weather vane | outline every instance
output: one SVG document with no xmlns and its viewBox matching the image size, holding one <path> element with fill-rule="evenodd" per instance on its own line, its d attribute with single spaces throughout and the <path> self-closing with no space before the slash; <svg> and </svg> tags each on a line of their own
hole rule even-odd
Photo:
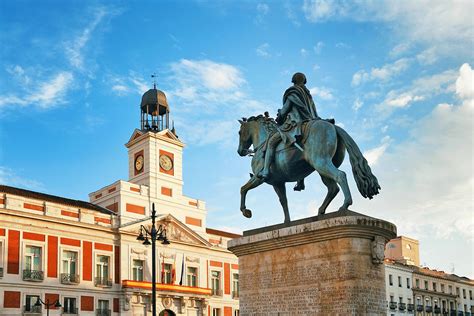
<svg viewBox="0 0 474 316">
<path fill-rule="evenodd" d="M 155 71 L 151 76 L 152 79 L 153 77 L 153 84 L 155 90 L 156 88 L 156 76 L 157 78 L 156 73 Z"/>
</svg>

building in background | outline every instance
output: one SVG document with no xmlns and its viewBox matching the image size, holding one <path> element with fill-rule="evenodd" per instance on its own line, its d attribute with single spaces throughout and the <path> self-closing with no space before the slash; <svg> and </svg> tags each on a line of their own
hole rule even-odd
<svg viewBox="0 0 474 316">
<path fill-rule="evenodd" d="M 419 266 L 419 244 L 417 240 L 401 236 L 389 241 L 386 246 L 385 257 L 386 288 L 388 307 L 387 315 L 392 316 L 406 315 L 429 316 L 441 315 L 458 316 L 471 316 L 474 312 L 474 280 L 467 278 Z"/>
<path fill-rule="evenodd" d="M 133 132 L 127 143 L 129 181 L 119 180 L 91 193 L 89 203 L 6 186 L 0 186 L 0 315 L 46 315 L 45 307 L 36 306 L 38 298 L 51 303 L 59 301 L 61 307 L 51 307 L 49 315 L 151 315 L 151 249 L 136 240 L 141 225 L 150 226 L 150 206 L 155 203 L 159 224 L 165 226 L 170 245 L 157 244 L 157 303 L 160 316 L 189 315 L 238 316 L 238 259 L 226 249 L 227 241 L 239 235 L 208 228 L 206 224 L 207 211 L 204 201 L 184 196 L 182 166 L 184 144 L 170 125 L 170 109 L 164 93 L 155 87 L 143 95 L 140 107 L 141 118 L 140 127 Z"/>
</svg>

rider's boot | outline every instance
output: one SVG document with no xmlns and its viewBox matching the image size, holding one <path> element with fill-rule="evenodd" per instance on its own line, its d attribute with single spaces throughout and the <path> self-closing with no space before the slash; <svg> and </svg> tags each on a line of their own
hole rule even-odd
<svg viewBox="0 0 474 316">
<path fill-rule="evenodd" d="M 269 171 L 272 160 L 273 161 L 275 150 L 276 149 L 271 147 L 273 146 L 269 146 L 267 149 L 265 157 L 264 166 L 263 170 L 259 172 L 257 176 L 262 179 L 267 180 L 269 176 L 270 172 Z"/>
<path fill-rule="evenodd" d="M 304 178 L 302 179 L 297 181 L 297 182 L 294 188 L 294 191 L 301 191 L 305 189 L 305 187 Z"/>
</svg>

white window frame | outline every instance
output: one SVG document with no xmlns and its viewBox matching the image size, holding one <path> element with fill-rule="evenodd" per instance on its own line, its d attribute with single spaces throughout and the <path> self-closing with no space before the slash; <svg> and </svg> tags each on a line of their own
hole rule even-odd
<svg viewBox="0 0 474 316">
<path fill-rule="evenodd" d="M 95 301 L 95 310 L 98 310 L 99 308 L 99 301 L 107 301 L 108 303 L 108 309 L 111 310 L 111 314 L 113 313 L 112 308 L 113 310 L 113 307 L 111 303 L 111 299 L 110 298 L 98 297 L 97 297 Z"/>
<path fill-rule="evenodd" d="M 146 260 L 143 258 L 132 257 L 131 260 L 130 274 L 131 278 L 130 279 L 135 281 L 139 281 L 140 282 L 145 281 L 146 277 L 145 279 L 146 264 Z M 138 260 L 143 262 L 142 269 L 142 280 L 135 280 L 134 277 L 134 270 L 133 272 L 135 265 L 134 267 L 134 263 L 133 265 L 134 260 Z"/>
<path fill-rule="evenodd" d="M 198 265 L 196 264 L 185 264 L 185 270 L 184 268 L 185 274 L 185 278 L 186 276 L 185 282 L 186 280 L 186 285 L 191 287 L 192 286 L 188 281 L 188 268 L 195 268 L 196 270 L 196 283 L 195 287 L 199 287 L 200 285 L 200 270 Z"/>
<path fill-rule="evenodd" d="M 63 271 L 63 258 L 64 252 L 68 251 L 69 252 L 74 252 L 77 254 L 76 261 L 76 274 L 80 276 L 81 278 L 81 271 L 82 261 L 81 263 L 82 254 L 80 248 L 81 247 L 67 247 L 61 246 L 60 249 L 60 256 L 59 261 L 60 273 L 71 273 Z"/>
<path fill-rule="evenodd" d="M 45 242 L 29 240 L 25 240 L 22 242 L 22 246 L 21 263 L 22 271 L 27 269 L 26 268 L 26 259 L 25 261 L 26 255 L 26 250 L 27 246 L 30 246 L 37 247 L 41 248 L 41 258 L 40 262 L 41 266 L 39 271 L 43 271 L 44 274 L 46 266 L 45 261 L 45 256 L 46 258 L 45 252 L 46 248 L 45 246 Z"/>
<path fill-rule="evenodd" d="M 210 269 L 210 271 L 209 275 L 210 279 L 211 289 L 213 288 L 213 279 L 212 272 L 215 271 L 220 273 L 219 282 L 219 288 L 216 290 L 219 290 L 223 292 L 223 269 L 212 267 L 212 269 Z"/>
<path fill-rule="evenodd" d="M 80 296 L 65 294 L 61 294 L 60 297 L 60 301 L 62 305 L 62 307 L 61 309 L 65 307 L 64 305 L 65 301 L 64 302 L 65 298 L 74 298 L 76 301 L 76 310 L 77 308 L 79 314 L 80 310 Z"/>
<path fill-rule="evenodd" d="M 5 238 L 1 237 L 0 238 L 0 267 L 3 268 L 4 272 L 3 270 L 4 276 L 6 273 L 5 264 L 5 247 L 6 243 L 5 242 Z"/>
<path fill-rule="evenodd" d="M 94 250 L 93 253 L 93 279 L 94 281 L 96 277 L 97 279 L 97 262 L 98 256 L 108 256 L 109 258 L 109 279 L 113 282 L 111 282 L 113 287 L 114 281 L 115 272 L 114 257 L 114 251 L 113 251 Z"/>
</svg>

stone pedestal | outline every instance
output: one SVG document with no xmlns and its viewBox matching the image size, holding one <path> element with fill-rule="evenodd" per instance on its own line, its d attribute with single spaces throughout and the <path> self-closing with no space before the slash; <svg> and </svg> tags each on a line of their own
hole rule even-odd
<svg viewBox="0 0 474 316">
<path fill-rule="evenodd" d="M 243 237 L 229 241 L 227 248 L 239 257 L 240 314 L 244 316 L 258 315 L 386 315 L 385 278 L 383 260 L 385 243 L 396 236 L 396 227 L 391 223 L 350 211 L 346 211 L 294 221 L 287 225 L 277 225 L 244 232 Z"/>
</svg>

